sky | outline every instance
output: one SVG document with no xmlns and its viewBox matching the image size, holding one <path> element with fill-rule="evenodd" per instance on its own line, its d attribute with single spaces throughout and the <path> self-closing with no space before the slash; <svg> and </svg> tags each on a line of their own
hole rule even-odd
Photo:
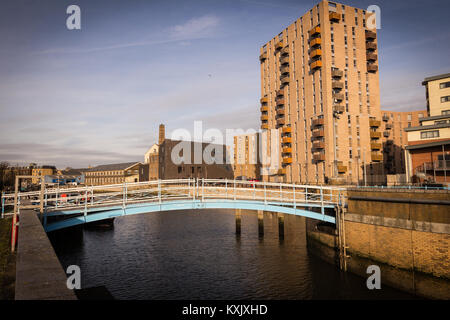
<svg viewBox="0 0 450 320">
<path fill-rule="evenodd" d="M 39 0 L 1 0 L 0 5 L 0 160 L 16 164 L 51 164 L 61 168 L 143 160 L 144 153 L 157 140 L 158 124 L 165 123 L 168 138 L 173 130 L 182 128 L 193 131 L 195 121 L 203 121 L 203 128 L 232 129 L 259 129 L 260 68 L 259 57 L 260 47 L 315 5 L 319 1 L 299 0 L 217 0 L 201 1 L 101 0 L 91 1 Z M 421 82 L 425 77 L 450 72 L 450 29 L 448 17 L 450 0 L 409 1 L 383 0 L 355 1 L 341 3 L 365 9 L 374 3 L 381 8 L 381 27 L 378 31 L 381 109 L 400 111 L 426 109 L 425 92 Z M 81 30 L 67 30 L 67 6 L 77 4 L 81 10 Z"/>
</svg>

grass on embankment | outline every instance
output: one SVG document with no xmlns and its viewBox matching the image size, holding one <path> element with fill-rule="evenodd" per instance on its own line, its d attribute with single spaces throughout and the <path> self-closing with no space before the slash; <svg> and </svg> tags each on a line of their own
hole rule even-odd
<svg viewBox="0 0 450 320">
<path fill-rule="evenodd" d="M 15 266 L 16 258 L 15 254 L 11 254 L 11 248 L 10 239 L 11 235 L 12 217 L 7 218 L 3 219 L 0 218 L 0 300 L 13 300 L 15 293 Z"/>
</svg>

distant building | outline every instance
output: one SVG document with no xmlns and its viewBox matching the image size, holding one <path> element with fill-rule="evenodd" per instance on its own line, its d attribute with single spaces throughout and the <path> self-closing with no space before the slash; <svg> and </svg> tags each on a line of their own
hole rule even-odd
<svg viewBox="0 0 450 320">
<path fill-rule="evenodd" d="M 427 107 L 428 111 L 430 117 L 439 116 L 450 115 L 450 73 L 429 77 L 424 79 L 422 83 L 426 88 Z"/>
<path fill-rule="evenodd" d="M 144 166 L 147 166 L 148 174 L 148 180 L 165 179 L 205 178 L 224 178 L 233 179 L 233 171 L 229 157 L 229 153 L 225 145 L 221 145 L 188 141 L 182 141 L 167 139 L 164 137 L 165 129 L 164 125 L 159 125 L 159 133 L 158 144 L 154 144 L 145 155 L 145 162 Z M 218 151 L 218 154 L 212 154 L 212 159 L 205 160 L 203 156 L 206 148 L 213 148 Z M 195 150 L 200 150 L 202 155 L 201 159 L 194 159 L 194 154 Z M 172 158 L 173 152 L 180 159 L 179 163 Z M 215 159 L 215 163 L 210 163 L 209 160 Z M 180 145 L 185 146 L 182 152 Z M 181 154 L 185 152 L 190 152 L 190 154 Z M 176 148 L 180 148 L 179 153 Z"/>
<path fill-rule="evenodd" d="M 419 182 L 430 181 L 438 183 L 450 183 L 450 80 L 450 74 L 436 76 L 427 78 L 422 82 L 426 86 L 427 104 L 429 116 L 420 119 L 420 125 L 405 128 L 408 138 L 408 146 L 406 147 L 405 158 L 408 182 Z"/>
<path fill-rule="evenodd" d="M 404 129 L 410 127 L 414 127 L 419 125 L 421 119 L 427 116 L 428 110 L 398 112 L 381 110 L 382 118 L 383 121 L 380 126 L 382 133 L 382 140 L 380 144 L 372 143 L 371 146 L 383 151 L 384 171 L 385 174 L 405 174 L 406 170 L 404 158 L 404 151 L 408 143 L 408 136 Z"/>
<path fill-rule="evenodd" d="M 261 168 L 259 158 L 259 142 L 260 136 L 257 132 L 253 134 L 247 134 L 236 136 L 234 138 L 234 143 L 233 147 L 234 159 L 233 167 L 234 171 L 234 177 L 245 177 L 248 179 L 254 179 L 261 180 L 260 170 Z"/>
<path fill-rule="evenodd" d="M 129 163 L 124 163 L 101 165 L 88 169 L 84 171 L 85 177 L 85 185 L 98 185 L 115 184 L 127 182 L 139 182 L 139 172 L 141 164 L 140 162 L 127 162 Z"/>
<path fill-rule="evenodd" d="M 67 168 L 69 169 L 61 170 L 57 170 L 57 173 L 55 175 L 51 175 L 45 176 L 45 182 L 49 184 L 57 184 L 61 185 L 72 184 L 80 185 L 81 184 L 85 184 L 85 175 L 84 171 L 89 169 L 85 168 L 81 169 L 77 169 Z"/>
<path fill-rule="evenodd" d="M 42 176 L 52 175 L 56 173 L 57 170 L 55 166 L 44 165 L 42 166 L 36 166 L 32 167 L 32 176 L 33 176 L 37 178 L 32 178 L 32 183 L 35 184 L 40 183 L 40 179 L 36 177 Z"/>
</svg>

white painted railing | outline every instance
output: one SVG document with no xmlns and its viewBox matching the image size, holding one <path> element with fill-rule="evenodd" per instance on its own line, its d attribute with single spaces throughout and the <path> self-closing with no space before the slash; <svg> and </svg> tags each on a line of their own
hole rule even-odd
<svg viewBox="0 0 450 320">
<path fill-rule="evenodd" d="M 175 200 L 209 201 L 219 199 L 231 201 L 240 200 L 247 200 L 262 201 L 266 203 L 276 203 L 280 205 L 302 206 L 315 205 L 336 205 L 344 201 L 344 188 L 325 186 L 302 185 L 281 183 L 215 179 L 174 179 L 172 180 L 157 180 L 142 182 L 67 188 L 45 188 L 41 191 L 21 192 L 17 194 L 18 209 L 29 208 L 37 208 L 41 205 L 39 198 L 43 198 L 45 212 L 74 209 L 81 209 L 85 211 L 94 207 L 119 206 L 125 207 L 130 204 L 136 204 L 150 202 L 160 202 Z M 2 217 L 4 216 L 6 207 L 14 205 L 15 194 L 3 194 L 1 198 L 2 208 Z"/>
</svg>

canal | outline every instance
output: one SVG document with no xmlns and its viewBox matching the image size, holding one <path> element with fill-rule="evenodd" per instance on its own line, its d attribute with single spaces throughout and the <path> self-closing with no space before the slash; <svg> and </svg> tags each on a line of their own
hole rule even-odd
<svg viewBox="0 0 450 320">
<path fill-rule="evenodd" d="M 236 237 L 234 210 L 202 210 L 196 211 L 162 212 L 116 218 L 112 228 L 90 227 L 59 231 L 50 234 L 50 239 L 63 266 L 76 265 L 80 266 L 82 288 L 105 286 L 116 299 L 409 299 L 413 296 L 383 285 L 381 290 L 367 290 L 366 279 L 350 274 L 341 273 L 337 268 L 310 255 L 306 248 L 305 218 L 285 215 L 285 240 L 279 241 L 276 214 L 265 213 L 264 218 L 265 233 L 263 238 L 258 237 L 257 212 L 242 212 L 242 236 Z"/>
</svg>

